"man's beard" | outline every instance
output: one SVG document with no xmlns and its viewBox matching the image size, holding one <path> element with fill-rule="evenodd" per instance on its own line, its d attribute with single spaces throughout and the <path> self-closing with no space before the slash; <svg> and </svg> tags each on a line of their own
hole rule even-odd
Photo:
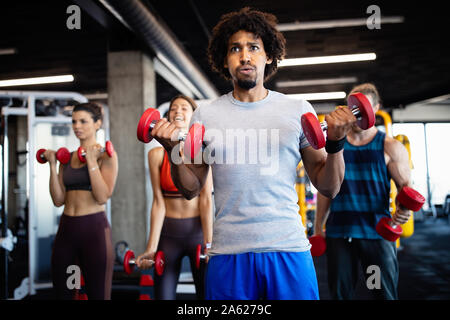
<svg viewBox="0 0 450 320">
<path fill-rule="evenodd" d="M 240 88 L 245 90 L 249 90 L 255 87 L 256 85 L 256 81 L 254 80 L 244 80 L 238 79 L 237 84 Z"/>
</svg>

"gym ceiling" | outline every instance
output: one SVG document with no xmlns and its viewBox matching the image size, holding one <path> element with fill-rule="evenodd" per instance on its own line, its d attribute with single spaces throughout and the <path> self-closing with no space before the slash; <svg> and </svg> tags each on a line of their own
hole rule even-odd
<svg viewBox="0 0 450 320">
<path fill-rule="evenodd" d="M 287 67 L 280 67 L 277 74 L 266 84 L 267 88 L 287 93 L 308 93 L 342 91 L 348 92 L 356 83 L 371 82 L 378 87 L 382 97 L 384 107 L 388 109 L 401 108 L 409 104 L 449 94 L 450 72 L 448 21 L 445 2 L 369 1 L 346 1 L 324 0 L 319 1 L 281 0 L 222 0 L 218 1 L 204 0 L 173 1 L 169 0 L 140 0 L 151 13 L 166 26 L 221 95 L 231 90 L 231 85 L 209 69 L 206 57 L 206 48 L 211 31 L 222 14 L 248 6 L 275 14 L 281 24 L 320 22 L 326 25 L 334 22 L 366 20 L 374 13 L 366 13 L 369 5 L 377 5 L 381 13 L 381 29 L 369 29 L 367 25 L 338 27 L 310 28 L 294 31 L 283 31 L 287 41 L 287 58 L 294 58 L 343 55 L 374 52 L 377 60 L 368 61 Z M 86 0 L 62 1 L 1 1 L 0 6 L 0 50 L 12 48 L 15 54 L 0 54 L 0 80 L 68 74 L 74 74 L 75 81 L 66 83 L 0 88 L 0 90 L 33 90 L 76 91 L 84 94 L 107 93 L 107 51 L 132 50 L 143 50 L 153 57 L 156 53 L 145 44 L 137 33 L 127 28 L 104 5 L 107 1 L 92 1 Z M 157 80 L 157 104 L 168 101 L 178 91 L 158 75 Z M 74 4 L 81 8 L 81 29 L 68 30 L 66 24 L 68 18 L 67 7 Z M 317 101 L 342 105 L 344 100 Z M 394 22 L 383 23 L 384 19 L 393 18 Z M 439 103 L 450 104 L 450 99 L 444 99 Z"/>
</svg>

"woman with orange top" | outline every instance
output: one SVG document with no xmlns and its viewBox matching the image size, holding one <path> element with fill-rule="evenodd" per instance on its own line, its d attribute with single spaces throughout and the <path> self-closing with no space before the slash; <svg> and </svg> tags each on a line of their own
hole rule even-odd
<svg viewBox="0 0 450 320">
<path fill-rule="evenodd" d="M 195 265 L 197 245 L 201 244 L 206 254 L 212 240 L 212 175 L 208 176 L 206 183 L 198 197 L 188 200 L 184 198 L 173 183 L 170 172 L 169 154 L 161 147 L 156 147 L 149 151 L 148 156 L 150 176 L 153 190 L 153 202 L 151 212 L 150 235 L 145 253 L 141 254 L 136 260 L 138 268 L 145 269 L 152 267 L 151 260 L 155 260 L 156 251 L 163 251 L 165 258 L 164 273 L 160 276 L 154 273 L 155 300 L 176 300 L 176 289 L 181 267 L 182 260 L 185 255 L 189 257 L 198 299 L 204 299 L 204 280 L 205 264 L 201 264 L 198 270 Z M 171 100 L 168 115 L 168 121 L 176 124 L 180 131 L 187 131 L 193 113 L 197 106 L 191 98 L 183 95 L 177 95 Z"/>
</svg>

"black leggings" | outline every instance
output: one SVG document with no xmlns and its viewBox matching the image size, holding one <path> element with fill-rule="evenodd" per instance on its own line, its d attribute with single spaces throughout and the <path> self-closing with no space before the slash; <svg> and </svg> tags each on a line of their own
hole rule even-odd
<svg viewBox="0 0 450 320">
<path fill-rule="evenodd" d="M 164 252 L 166 262 L 163 275 L 159 276 L 154 272 L 154 287 L 156 300 L 176 300 L 176 289 L 181 268 L 182 260 L 184 256 L 188 256 L 190 260 L 190 264 L 192 272 L 196 290 L 197 299 L 204 299 L 204 283 L 205 265 L 202 261 L 198 270 L 195 266 L 196 248 L 198 244 L 203 245 L 203 234 L 201 226 L 201 221 L 199 217 L 180 219 L 166 217 L 164 221 L 158 246 L 158 249 Z"/>
<path fill-rule="evenodd" d="M 60 221 L 53 248 L 52 257 L 52 277 L 55 294 L 58 299 L 73 299 L 75 291 L 68 288 L 68 278 L 74 274 L 73 271 L 68 273 L 68 267 L 72 265 L 79 266 L 85 281 L 85 289 L 89 300 L 109 300 L 111 297 L 111 289 L 113 272 L 114 254 L 112 244 L 111 229 L 104 211 L 92 214 L 73 217 L 62 214 Z"/>
</svg>

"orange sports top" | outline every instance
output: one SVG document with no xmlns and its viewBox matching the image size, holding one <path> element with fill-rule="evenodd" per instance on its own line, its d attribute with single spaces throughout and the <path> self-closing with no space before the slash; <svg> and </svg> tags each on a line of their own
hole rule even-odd
<svg viewBox="0 0 450 320">
<path fill-rule="evenodd" d="M 164 155 L 160 173 L 160 184 L 162 191 L 163 197 L 179 198 L 183 197 L 181 193 L 179 191 L 174 184 L 172 179 L 171 176 L 171 171 L 170 163 L 168 157 L 167 151 L 164 150 Z"/>
</svg>

